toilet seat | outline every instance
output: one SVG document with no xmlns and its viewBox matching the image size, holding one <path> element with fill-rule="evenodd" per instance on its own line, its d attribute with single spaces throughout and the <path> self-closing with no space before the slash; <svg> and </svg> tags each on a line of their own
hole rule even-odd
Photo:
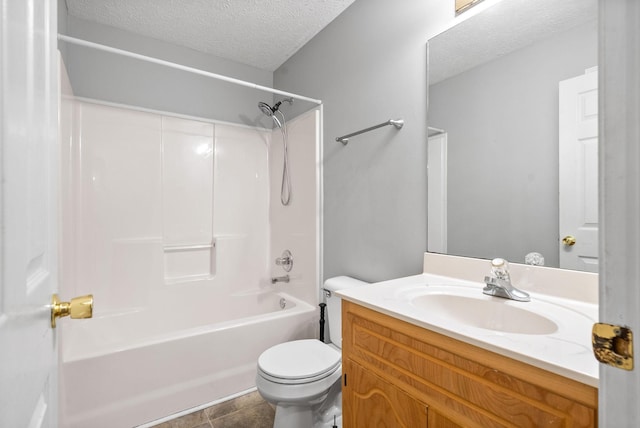
<svg viewBox="0 0 640 428">
<path fill-rule="evenodd" d="M 258 360 L 258 373 L 263 378 L 276 383 L 285 384 L 301 384 L 314 382 L 328 377 L 341 367 L 341 354 L 335 349 L 315 339 L 306 339 L 283 343 L 275 346 L 262 353 Z"/>
</svg>

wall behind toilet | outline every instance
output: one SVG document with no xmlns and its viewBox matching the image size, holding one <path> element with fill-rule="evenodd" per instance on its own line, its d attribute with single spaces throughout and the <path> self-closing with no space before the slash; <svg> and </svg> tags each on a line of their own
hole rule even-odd
<svg viewBox="0 0 640 428">
<path fill-rule="evenodd" d="M 438 28 L 453 21 L 453 3 L 436 0 L 406 0 L 398 3 L 385 0 L 358 0 L 279 68 L 274 75 L 275 86 L 284 90 L 308 94 L 324 100 L 324 278 L 347 274 L 370 282 L 419 273 L 422 268 L 422 255 L 426 248 L 426 152 L 427 130 L 426 40 Z M 355 137 L 345 146 L 335 141 L 336 137 L 395 118 L 405 119 L 402 130 L 386 127 Z"/>
</svg>

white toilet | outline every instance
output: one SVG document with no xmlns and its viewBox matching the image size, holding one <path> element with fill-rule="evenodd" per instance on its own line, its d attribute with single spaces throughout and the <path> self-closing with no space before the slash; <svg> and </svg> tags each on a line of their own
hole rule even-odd
<svg viewBox="0 0 640 428">
<path fill-rule="evenodd" d="M 259 357 L 256 381 L 257 388 L 262 397 L 276 406 L 274 428 L 329 428 L 342 426 L 341 415 L 341 300 L 334 291 L 363 285 L 368 283 L 344 276 L 327 279 L 324 284 L 324 290 L 328 292 L 326 296 L 329 331 L 331 343 L 327 344 L 315 339 L 297 340 L 276 345 L 263 352 Z"/>
</svg>

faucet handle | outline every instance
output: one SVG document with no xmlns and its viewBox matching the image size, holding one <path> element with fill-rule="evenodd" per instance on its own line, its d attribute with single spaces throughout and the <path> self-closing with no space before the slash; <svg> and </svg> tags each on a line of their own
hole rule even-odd
<svg viewBox="0 0 640 428">
<path fill-rule="evenodd" d="M 530 252 L 532 253 L 528 253 L 525 257 L 525 264 L 529 265 L 538 266 L 544 266 L 544 258 L 541 253 L 535 252 Z"/>
<path fill-rule="evenodd" d="M 496 278 L 508 281 L 510 281 L 510 276 L 508 270 L 508 261 L 502 258 L 495 258 L 491 260 L 491 272 Z"/>
<path fill-rule="evenodd" d="M 495 268 L 503 268 L 507 269 L 508 267 L 508 261 L 502 258 L 495 258 L 491 260 L 491 266 Z"/>
<path fill-rule="evenodd" d="M 293 258 L 291 252 L 288 250 L 284 250 L 281 256 L 275 259 L 275 264 L 279 266 L 282 266 L 283 268 L 286 272 L 290 272 L 292 270 L 293 264 Z"/>
</svg>

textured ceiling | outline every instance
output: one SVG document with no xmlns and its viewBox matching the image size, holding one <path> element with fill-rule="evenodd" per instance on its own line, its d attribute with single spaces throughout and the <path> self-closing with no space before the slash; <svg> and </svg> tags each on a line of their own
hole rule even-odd
<svg viewBox="0 0 640 428">
<path fill-rule="evenodd" d="M 135 33 L 208 53 L 213 55 L 271 71 L 277 68 L 349 6 L 355 0 L 66 0 L 69 15 L 126 30 Z"/>
<path fill-rule="evenodd" d="M 504 0 L 429 40 L 429 84 L 433 84 L 470 69 L 478 65 L 562 32 L 579 25 L 597 20 L 598 0 Z"/>
</svg>

